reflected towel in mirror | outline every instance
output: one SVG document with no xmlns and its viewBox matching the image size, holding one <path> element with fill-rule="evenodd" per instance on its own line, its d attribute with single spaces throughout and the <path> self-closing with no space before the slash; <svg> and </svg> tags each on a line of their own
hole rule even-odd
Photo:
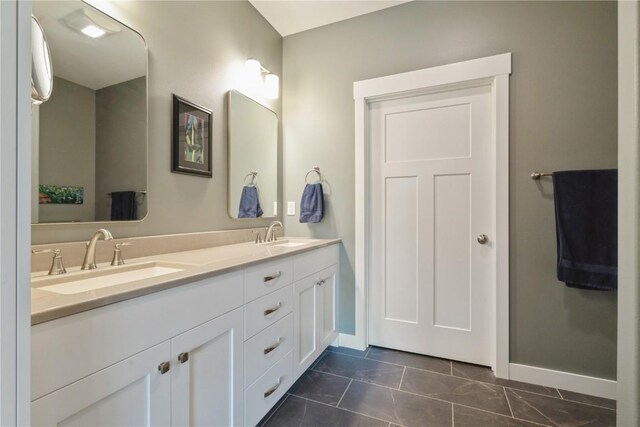
<svg viewBox="0 0 640 427">
<path fill-rule="evenodd" d="M 257 189 L 255 186 L 244 186 L 242 190 L 240 201 L 238 214 L 238 218 L 255 218 L 263 216 L 263 211 L 260 206 L 259 197 Z"/>
<path fill-rule="evenodd" d="M 118 191 L 111 193 L 111 221 L 137 220 L 137 214 L 136 191 Z"/>
</svg>

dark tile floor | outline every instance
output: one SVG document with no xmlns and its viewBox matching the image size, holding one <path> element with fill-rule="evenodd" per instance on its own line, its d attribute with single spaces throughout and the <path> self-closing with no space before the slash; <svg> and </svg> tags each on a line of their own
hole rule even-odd
<svg viewBox="0 0 640 427">
<path fill-rule="evenodd" d="M 330 347 L 319 359 L 291 388 L 259 425 L 266 427 L 314 426 L 429 426 L 503 427 L 537 426 L 598 427 L 614 426 L 616 418 L 615 401 L 547 387 L 496 378 L 489 368 L 370 346 L 366 351 Z"/>
</svg>

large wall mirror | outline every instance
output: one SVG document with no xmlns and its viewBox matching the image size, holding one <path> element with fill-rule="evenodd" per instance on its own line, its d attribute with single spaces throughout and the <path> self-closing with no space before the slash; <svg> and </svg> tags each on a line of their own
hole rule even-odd
<svg viewBox="0 0 640 427">
<path fill-rule="evenodd" d="M 53 72 L 53 90 L 49 100 L 32 108 L 33 159 L 32 164 L 32 223 L 86 222 L 140 220 L 147 215 L 147 53 L 145 41 L 137 32 L 81 1 L 34 1 L 32 12 L 39 22 L 48 41 Z"/>
<path fill-rule="evenodd" d="M 229 166 L 229 213 L 231 217 L 236 219 L 261 217 L 266 218 L 277 216 L 278 208 L 278 118 L 276 114 L 261 104 L 237 91 L 231 90 L 228 98 Z"/>
</svg>

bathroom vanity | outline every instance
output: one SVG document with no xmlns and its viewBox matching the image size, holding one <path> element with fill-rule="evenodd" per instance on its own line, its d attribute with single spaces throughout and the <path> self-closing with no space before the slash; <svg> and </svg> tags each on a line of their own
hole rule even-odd
<svg viewBox="0 0 640 427">
<path fill-rule="evenodd" d="M 338 264 L 338 240 L 282 240 L 261 245 L 247 243 L 140 258 L 115 267 L 103 266 L 91 272 L 69 271 L 66 278 L 37 275 L 32 279 L 32 425 L 191 425 L 255 425 L 336 337 L 336 280 Z M 114 277 L 133 277 L 131 282 L 115 281 L 116 285 L 102 286 Z M 157 268 L 143 279 L 130 272 Z"/>
</svg>

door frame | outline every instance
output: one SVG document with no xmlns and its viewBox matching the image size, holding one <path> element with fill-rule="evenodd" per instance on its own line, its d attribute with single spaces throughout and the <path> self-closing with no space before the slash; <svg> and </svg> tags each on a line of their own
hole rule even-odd
<svg viewBox="0 0 640 427">
<path fill-rule="evenodd" d="M 372 102 L 416 95 L 444 88 L 451 89 L 480 85 L 490 85 L 493 111 L 493 131 L 492 146 L 494 166 L 492 179 L 494 184 L 495 239 L 496 261 L 493 268 L 495 291 L 493 299 L 495 303 L 492 337 L 493 360 L 492 367 L 498 377 L 509 378 L 509 76 L 511 72 L 511 52 L 497 55 L 409 72 L 354 82 L 355 122 L 355 294 L 355 335 L 340 334 L 340 345 L 361 349 L 368 347 L 368 293 L 369 285 L 368 276 L 370 261 L 370 196 L 370 140 L 368 132 L 369 106 Z"/>
</svg>

